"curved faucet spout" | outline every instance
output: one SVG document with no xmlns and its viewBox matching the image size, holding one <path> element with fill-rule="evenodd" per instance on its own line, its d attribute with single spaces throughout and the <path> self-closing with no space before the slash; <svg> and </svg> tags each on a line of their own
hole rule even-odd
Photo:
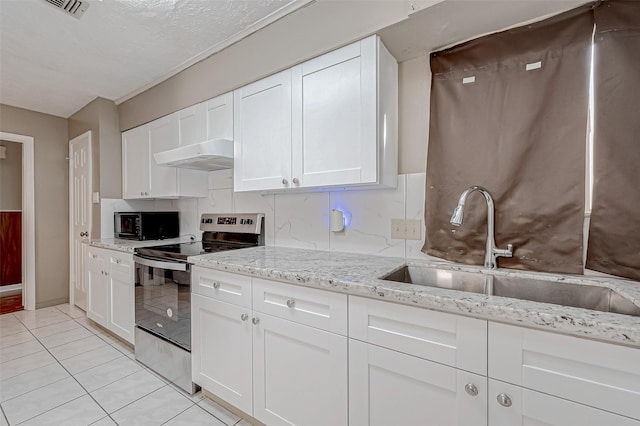
<svg viewBox="0 0 640 426">
<path fill-rule="evenodd" d="M 474 192 L 480 192 L 485 198 L 487 205 L 487 234 L 485 258 L 485 267 L 493 269 L 497 268 L 497 257 L 512 257 L 513 252 L 513 248 L 512 244 L 508 244 L 506 249 L 497 249 L 495 242 L 495 221 L 494 204 L 493 199 L 487 189 L 481 186 L 471 186 L 463 191 L 460 197 L 457 205 L 451 217 L 450 222 L 453 226 L 458 226 L 462 225 L 464 217 L 464 209 L 466 201 L 469 195 Z"/>
</svg>

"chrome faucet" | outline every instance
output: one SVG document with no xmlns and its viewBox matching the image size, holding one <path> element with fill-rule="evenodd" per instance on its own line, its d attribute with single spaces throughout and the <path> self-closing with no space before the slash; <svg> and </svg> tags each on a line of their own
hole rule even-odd
<svg viewBox="0 0 640 426">
<path fill-rule="evenodd" d="M 488 233 L 486 241 L 486 248 L 484 266 L 491 269 L 497 268 L 497 261 L 498 257 L 512 257 L 513 253 L 513 244 L 508 244 L 506 249 L 500 249 L 496 247 L 494 234 L 495 234 L 494 202 L 489 192 L 484 188 L 480 186 L 471 186 L 464 191 L 461 195 L 458 203 L 450 219 L 450 223 L 455 226 L 460 226 L 463 222 L 465 201 L 470 194 L 476 191 L 480 192 L 484 196 L 487 203 L 487 211 Z"/>
</svg>

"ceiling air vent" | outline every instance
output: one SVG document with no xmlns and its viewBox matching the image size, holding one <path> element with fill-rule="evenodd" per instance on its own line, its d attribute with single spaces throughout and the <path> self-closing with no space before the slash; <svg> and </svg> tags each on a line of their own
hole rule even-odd
<svg viewBox="0 0 640 426">
<path fill-rule="evenodd" d="M 60 10 L 78 19 L 82 17 L 82 16 L 89 7 L 89 3 L 87 1 L 73 0 L 43 0 L 46 2 L 54 6 Z"/>
</svg>

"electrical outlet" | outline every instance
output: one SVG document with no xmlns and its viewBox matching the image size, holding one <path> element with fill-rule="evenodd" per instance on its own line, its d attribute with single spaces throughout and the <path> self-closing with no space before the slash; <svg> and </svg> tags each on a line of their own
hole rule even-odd
<svg viewBox="0 0 640 426">
<path fill-rule="evenodd" d="M 405 239 L 406 237 L 406 230 L 405 221 L 402 219 L 391 219 L 391 238 L 394 239 Z"/>
<path fill-rule="evenodd" d="M 421 240 L 421 230 L 422 224 L 420 219 L 415 220 L 405 220 L 405 230 L 406 228 L 405 238 L 408 240 Z"/>
</svg>

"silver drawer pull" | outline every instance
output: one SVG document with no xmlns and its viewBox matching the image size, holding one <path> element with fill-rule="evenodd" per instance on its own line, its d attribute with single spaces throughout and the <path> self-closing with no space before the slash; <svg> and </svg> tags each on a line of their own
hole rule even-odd
<svg viewBox="0 0 640 426">
<path fill-rule="evenodd" d="M 470 395 L 471 396 L 477 396 L 479 392 L 478 393 L 478 388 L 473 384 L 472 383 L 468 383 L 469 384 L 466 384 L 464 390 L 465 388 L 466 393 Z"/>
<path fill-rule="evenodd" d="M 295 304 L 295 300 L 291 299 L 289 299 L 286 301 L 286 305 L 290 308 L 293 308 Z"/>
<path fill-rule="evenodd" d="M 260 319 L 257 317 L 253 317 L 255 318 L 252 318 L 252 322 L 255 326 L 256 325 L 260 322 Z"/>
<path fill-rule="evenodd" d="M 214 289 L 219 289 L 220 287 L 220 283 L 218 282 L 214 282 L 213 285 Z"/>
<path fill-rule="evenodd" d="M 505 407 L 509 407 L 512 405 L 512 401 L 510 397 L 506 394 L 505 393 L 501 393 L 497 396 L 497 400 L 499 404 Z"/>
<path fill-rule="evenodd" d="M 244 321 L 246 321 L 248 318 L 248 314 L 244 313 L 241 316 L 241 320 Z"/>
</svg>

